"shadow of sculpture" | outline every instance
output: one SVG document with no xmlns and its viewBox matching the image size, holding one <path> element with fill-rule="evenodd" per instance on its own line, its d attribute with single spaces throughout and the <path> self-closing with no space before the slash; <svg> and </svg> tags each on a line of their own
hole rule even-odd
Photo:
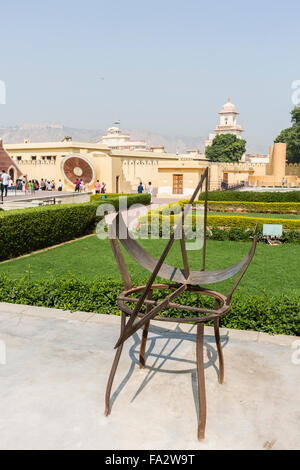
<svg viewBox="0 0 300 470">
<path fill-rule="evenodd" d="M 183 331 L 178 323 L 175 330 L 169 331 L 160 327 L 151 325 L 148 338 L 148 347 L 145 357 L 145 364 L 144 368 L 147 373 L 131 400 L 132 403 L 150 382 L 158 372 L 162 372 L 170 374 L 186 374 L 190 372 L 196 411 L 199 415 L 199 409 L 197 397 L 197 367 L 196 360 L 183 358 L 176 354 L 176 353 L 185 340 L 196 344 L 197 337 L 196 332 L 196 325 L 192 325 L 188 332 Z M 128 356 L 131 360 L 130 366 L 125 376 L 121 381 L 114 392 L 111 397 L 111 408 L 119 395 L 130 379 L 136 367 L 139 366 L 140 343 L 140 339 L 137 333 L 132 336 L 133 342 L 128 352 Z M 211 343 L 215 343 L 215 336 L 204 335 L 204 346 L 206 353 L 207 361 L 203 363 L 205 369 L 212 367 L 215 369 L 217 377 L 219 378 L 219 369 L 216 363 L 218 359 L 218 353 Z M 164 367 L 168 361 L 179 363 L 188 366 L 179 370 Z M 228 344 L 229 338 L 228 333 L 220 337 L 223 349 Z M 160 349 L 158 345 L 161 339 L 164 343 Z M 166 351 L 171 345 L 171 350 Z"/>
</svg>

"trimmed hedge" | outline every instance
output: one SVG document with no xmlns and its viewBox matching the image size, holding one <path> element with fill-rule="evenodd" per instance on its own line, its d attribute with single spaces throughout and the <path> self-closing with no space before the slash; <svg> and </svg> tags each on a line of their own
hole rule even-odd
<svg viewBox="0 0 300 470">
<path fill-rule="evenodd" d="M 214 225 L 207 228 L 207 239 L 222 241 L 222 240 L 239 241 L 246 241 L 248 242 L 252 240 L 254 233 L 254 228 L 240 227 L 219 227 Z M 281 243 L 289 243 L 300 244 L 300 230 L 292 230 L 284 231 L 280 239 Z M 258 238 L 258 242 L 265 242 L 265 238 L 263 238 L 262 227 L 258 226 L 256 233 Z M 162 237 L 162 226 L 160 222 L 158 230 L 158 236 Z M 148 229 L 149 235 L 151 232 L 151 224 L 149 224 Z M 170 227 L 170 232 L 172 233 L 175 227 Z M 192 228 L 195 230 L 195 227 Z"/>
<path fill-rule="evenodd" d="M 241 227 L 248 228 L 255 227 L 257 224 L 260 228 L 264 224 L 277 224 L 282 225 L 284 229 L 300 229 L 300 219 L 284 219 L 260 218 L 256 217 L 236 216 L 227 216 L 207 215 L 207 226 L 234 227 Z M 196 216 L 193 216 L 193 223 L 195 223 L 194 220 Z"/>
<path fill-rule="evenodd" d="M 225 212 L 223 211 L 234 212 L 238 210 L 236 209 L 241 209 L 246 212 L 267 213 L 277 213 L 281 214 L 290 213 L 300 213 L 300 202 L 260 202 L 238 201 L 208 201 L 208 209 L 212 211 L 216 211 Z M 179 213 L 179 206 L 182 208 L 189 203 L 187 200 L 182 200 L 177 202 L 166 205 L 163 205 L 159 208 L 152 211 L 154 213 L 158 213 L 167 214 L 173 209 L 175 213 Z M 193 207 L 199 204 L 203 205 L 203 200 L 198 200 L 193 203 Z"/>
<path fill-rule="evenodd" d="M 246 241 L 250 241 L 254 234 L 254 230 L 242 227 L 238 227 L 222 228 L 215 226 L 213 226 L 207 229 L 207 238 L 210 239 L 215 240 Z M 283 232 L 281 239 L 280 239 L 282 243 L 291 243 L 300 244 L 300 230 L 291 230 L 289 231 Z M 259 242 L 265 242 L 262 232 L 262 228 L 258 227 L 256 234 Z"/>
<path fill-rule="evenodd" d="M 210 215 L 208 212 L 207 219 L 207 227 L 237 227 L 247 229 L 253 228 L 257 225 L 260 229 L 265 224 L 277 224 L 282 225 L 285 230 L 300 230 L 300 219 L 294 219 L 253 217 L 233 215 Z M 156 222 L 158 216 L 160 224 L 166 223 L 169 218 L 171 227 L 175 225 L 181 216 L 183 209 L 188 201 L 181 201 L 161 206 L 159 208 L 149 211 L 146 216 L 142 216 L 139 220 L 141 224 L 145 224 L 147 220 L 150 226 L 152 217 Z M 276 208 L 280 211 L 287 211 L 297 207 L 296 212 L 300 211 L 300 203 L 259 203 L 232 201 L 228 202 L 218 201 L 208 201 L 208 208 L 215 210 L 217 207 L 224 211 L 224 206 L 231 207 L 229 206 L 245 207 L 254 210 L 258 207 L 261 212 L 270 212 L 272 206 L 274 213 Z M 196 223 L 196 217 L 203 217 L 196 213 L 190 212 L 185 220 L 192 224 L 194 230 Z M 195 205 L 202 201 L 195 201 Z"/>
<path fill-rule="evenodd" d="M 32 305 L 90 312 L 96 312 L 106 314 L 120 314 L 116 301 L 119 294 L 123 289 L 122 282 L 111 279 L 100 279 L 89 281 L 73 278 L 32 281 L 26 278 L 18 279 L 11 279 L 5 276 L 0 276 L 0 301 L 28 305 Z M 245 297 L 234 296 L 231 311 L 221 319 L 221 326 L 235 329 L 260 331 L 272 334 L 300 335 L 300 297 L 295 294 L 277 296 L 273 297 L 266 293 L 265 295 Z M 190 292 L 185 292 L 180 297 L 180 301 L 184 304 L 194 306 L 204 306 L 211 307 L 213 300 Z M 168 315 L 174 317 L 188 317 L 192 313 L 182 310 L 168 309 Z M 166 292 L 154 291 L 153 299 L 165 297 Z M 137 280 L 138 285 L 144 284 L 146 280 Z M 167 316 L 165 311 L 162 315 Z"/>
<path fill-rule="evenodd" d="M 267 192 L 245 191 L 209 191 L 208 194 L 208 201 L 239 201 L 262 202 L 300 202 L 300 191 L 276 192 Z M 200 193 L 199 200 L 204 200 L 205 196 L 205 193 Z"/>
<path fill-rule="evenodd" d="M 249 241 L 252 239 L 256 225 L 258 223 L 257 230 L 258 241 L 265 241 L 262 232 L 263 223 L 282 224 L 285 230 L 281 237 L 281 242 L 286 243 L 293 243 L 300 244 L 300 219 L 278 219 L 262 218 L 239 216 L 207 216 L 207 238 L 214 240 Z M 170 220 L 170 232 L 172 233 L 179 217 L 178 212 L 177 215 L 163 215 L 157 210 L 148 212 L 147 216 L 141 216 L 139 219 L 140 226 L 137 231 L 137 237 L 140 230 L 144 234 L 143 224 L 148 223 L 148 233 L 151 234 L 151 225 L 154 220 L 157 225 L 157 218 L 159 218 L 158 226 L 155 230 L 158 236 L 162 236 L 162 222 Z M 192 220 L 192 228 L 194 232 L 197 214 L 187 216 Z M 163 213 L 169 210 L 169 206 L 163 206 Z"/>
<path fill-rule="evenodd" d="M 90 196 L 90 200 L 91 202 L 95 201 L 99 201 L 102 200 L 102 196 L 105 195 L 107 200 L 108 199 L 113 198 L 121 196 L 134 196 L 134 194 L 130 193 L 103 193 L 105 194 L 99 193 L 101 194 L 93 194 Z"/>
<path fill-rule="evenodd" d="M 278 219 L 254 217 L 240 216 L 232 215 L 234 216 L 226 215 L 207 215 L 207 226 L 209 227 L 213 226 L 224 227 L 238 227 L 251 228 L 256 226 L 260 227 L 264 224 L 278 224 L 282 225 L 284 229 L 300 229 L 300 219 Z M 170 220 L 170 225 L 173 226 L 180 220 L 181 215 L 177 214 L 163 215 L 153 212 L 152 214 L 159 218 L 160 223 L 165 223 L 167 226 L 167 221 Z M 196 217 L 201 217 L 194 214 L 189 214 L 186 219 L 187 222 L 192 223 L 193 228 L 196 224 Z M 150 211 L 147 216 L 142 216 L 139 220 L 141 224 L 145 223 L 148 217 L 148 222 L 150 225 L 151 217 Z"/>
<path fill-rule="evenodd" d="M 263 202 L 256 202 L 234 201 L 208 201 L 208 209 L 212 211 L 222 211 L 234 212 L 240 209 L 247 212 L 266 213 L 273 213 L 284 214 L 293 213 L 300 214 L 300 202 L 292 202 L 294 203 L 286 202 L 269 203 Z"/>
<path fill-rule="evenodd" d="M 0 213 L 0 261 L 3 260 L 16 257 L 26 253 L 41 249 L 92 233 L 95 227 L 97 220 L 96 216 L 97 206 L 104 204 L 112 204 L 117 210 L 119 206 L 119 198 L 112 198 L 95 202 L 79 204 L 65 204 L 23 209 L 4 211 Z M 128 207 L 136 203 L 147 204 L 150 202 L 150 195 L 147 194 L 143 195 L 132 195 L 128 196 Z"/>
<path fill-rule="evenodd" d="M 95 225 L 95 217 L 97 205 L 91 204 L 71 204 L 69 205 L 57 205 L 19 210 L 7 211 L 0 215 L 0 260 L 11 258 L 66 241 L 91 233 Z"/>
</svg>

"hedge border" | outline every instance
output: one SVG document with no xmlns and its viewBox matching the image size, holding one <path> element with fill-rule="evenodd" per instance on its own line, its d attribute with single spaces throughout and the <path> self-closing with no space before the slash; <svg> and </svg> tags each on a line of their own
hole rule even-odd
<svg viewBox="0 0 300 470">
<path fill-rule="evenodd" d="M 122 196 L 134 196 L 138 194 L 128 193 L 101 193 L 99 194 L 92 194 L 90 197 L 90 202 L 99 201 L 101 201 L 107 199 L 114 198 Z M 104 195 L 107 197 L 104 199 L 102 199 L 103 194 Z"/>
<path fill-rule="evenodd" d="M 115 279 L 97 279 L 90 281 L 74 278 L 62 278 L 33 281 L 27 278 L 15 279 L 2 275 L 0 279 L 0 301 L 26 305 L 31 305 L 75 311 L 80 311 L 119 315 L 120 311 L 117 305 L 117 297 L 124 287 L 122 282 Z M 273 296 L 266 291 L 265 295 L 240 296 L 236 294 L 233 298 L 231 311 L 220 321 L 221 326 L 241 330 L 252 330 L 265 332 L 271 334 L 300 335 L 300 295 L 291 293 Z M 191 292 L 182 293 L 180 300 L 186 305 L 211 307 L 213 300 L 202 296 L 197 296 Z M 181 310 L 169 309 L 168 315 L 176 318 L 180 316 L 188 317 L 191 313 Z M 158 299 L 167 294 L 161 291 L 154 291 L 153 298 Z M 135 280 L 140 285 L 145 284 L 145 279 Z"/>
<path fill-rule="evenodd" d="M 208 210 L 221 211 L 227 210 L 232 212 L 238 209 L 242 209 L 248 212 L 267 213 L 277 213 L 281 214 L 292 213 L 300 214 L 300 202 L 258 202 L 236 201 L 208 201 Z M 203 204 L 202 200 L 200 204 Z"/>
<path fill-rule="evenodd" d="M 256 226 L 261 227 L 265 224 L 277 224 L 282 225 L 284 229 L 296 229 L 300 230 L 300 219 L 287 219 L 275 218 L 277 219 L 256 217 L 238 216 L 211 215 L 207 214 L 207 226 L 209 227 L 213 226 L 224 227 L 240 227 L 251 228 Z M 165 215 L 157 213 L 159 212 L 153 213 L 149 212 L 148 215 L 140 217 L 140 223 L 143 224 L 147 219 L 150 223 L 152 215 L 159 218 L 161 224 L 164 220 L 170 219 L 171 226 L 177 223 L 176 216 L 179 221 L 180 216 L 177 214 Z M 195 214 L 187 215 L 186 221 L 191 221 L 193 226 L 197 225 L 196 224 L 196 218 L 200 217 Z"/>
<path fill-rule="evenodd" d="M 288 191 L 284 192 L 276 191 L 271 192 L 245 191 L 208 191 L 208 200 L 213 201 L 228 201 L 269 202 L 300 202 L 300 191 Z M 199 200 L 204 200 L 205 197 L 205 193 L 200 193 Z"/>
<path fill-rule="evenodd" d="M 119 197 L 93 202 L 78 204 L 65 204 L 14 210 L 5 211 L 0 213 L 0 261 L 17 257 L 24 254 L 55 245 L 92 233 L 98 220 L 101 220 L 96 215 L 97 208 L 101 205 L 106 204 L 111 204 L 117 211 L 119 207 Z M 128 208 L 135 204 L 150 204 L 150 195 L 134 195 L 128 196 Z"/>
<path fill-rule="evenodd" d="M 277 213 L 281 214 L 290 213 L 300 213 L 300 202 L 260 202 L 238 201 L 208 201 L 208 209 L 215 211 L 225 211 L 227 208 L 229 212 L 234 212 L 239 208 L 244 210 L 248 212 L 249 211 L 260 213 Z M 163 212 L 167 210 L 173 206 L 179 205 L 181 208 L 188 204 L 188 200 L 182 200 L 170 204 L 162 205 L 160 208 L 154 209 L 153 213 L 159 212 Z M 193 207 L 200 203 L 203 207 L 203 200 L 198 200 L 193 203 Z"/>
</svg>

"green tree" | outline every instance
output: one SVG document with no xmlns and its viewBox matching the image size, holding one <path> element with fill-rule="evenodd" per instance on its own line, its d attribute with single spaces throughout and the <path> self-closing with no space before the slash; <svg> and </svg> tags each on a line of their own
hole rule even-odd
<svg viewBox="0 0 300 470">
<path fill-rule="evenodd" d="M 273 141 L 276 143 L 281 142 L 286 143 L 287 147 L 287 159 L 288 163 L 300 163 L 300 106 L 296 106 L 291 112 L 291 118 L 292 126 L 281 131 L 280 135 Z"/>
<path fill-rule="evenodd" d="M 238 162 L 246 150 L 246 141 L 243 139 L 239 139 L 236 135 L 232 134 L 217 134 L 214 139 L 211 146 L 206 146 L 206 156 L 210 161 L 229 162 Z"/>
</svg>

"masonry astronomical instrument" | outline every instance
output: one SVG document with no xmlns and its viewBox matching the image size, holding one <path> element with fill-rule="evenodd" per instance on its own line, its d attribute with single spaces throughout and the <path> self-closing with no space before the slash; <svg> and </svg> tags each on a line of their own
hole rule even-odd
<svg viewBox="0 0 300 470">
<path fill-rule="evenodd" d="M 22 174 L 20 170 L 16 164 L 11 158 L 4 148 L 2 139 L 0 139 L 0 171 L 4 169 L 9 175 L 10 177 L 13 181 L 22 176 Z"/>
<path fill-rule="evenodd" d="M 77 155 L 71 155 L 63 159 L 62 166 L 62 171 L 66 179 L 72 184 L 74 184 L 76 179 L 83 179 L 84 183 L 91 184 L 95 179 L 95 172 L 91 162 L 85 158 L 81 156 Z"/>
<path fill-rule="evenodd" d="M 124 282 L 125 290 L 117 297 L 117 303 L 122 313 L 121 320 L 120 336 L 115 346 L 116 352 L 107 384 L 105 400 L 105 414 L 110 415 L 110 398 L 112 385 L 122 351 L 124 342 L 134 335 L 139 329 L 143 328 L 141 338 L 139 362 L 141 368 L 145 367 L 146 349 L 146 343 L 151 319 L 182 323 L 196 323 L 196 360 L 199 408 L 198 439 L 203 440 L 205 435 L 206 415 L 206 400 L 204 366 L 204 323 L 210 321 L 214 322 L 214 330 L 219 362 L 219 382 L 223 383 L 224 371 L 224 362 L 219 329 L 219 318 L 227 314 L 231 308 L 232 295 L 246 271 L 254 255 L 257 241 L 256 229 L 253 235 L 253 240 L 251 249 L 239 262 L 226 268 L 215 270 L 206 270 L 205 266 L 208 184 L 208 168 L 206 168 L 190 200 L 163 251 L 159 260 L 146 252 L 140 244 L 130 236 L 124 220 L 122 212 L 117 214 L 115 227 L 109 226 L 108 231 L 112 248 Z M 205 186 L 203 248 L 202 266 L 196 271 L 190 270 L 185 241 L 183 234 L 185 219 L 203 185 Z M 130 256 L 151 273 L 147 284 L 140 286 L 134 286 L 126 266 L 124 257 L 120 249 L 119 241 Z M 203 307 L 184 305 L 180 302 L 180 295 L 187 290 L 197 295 L 209 297 L 213 300 L 212 305 Z M 176 238 L 180 239 L 180 247 L 183 264 L 183 268 L 177 268 L 164 262 Z M 237 276 L 227 296 L 207 288 L 207 284 L 214 284 L 231 278 Z M 168 316 L 169 308 L 187 312 L 186 315 L 175 316 Z M 157 285 L 155 281 L 157 276 L 168 281 Z M 164 311 L 164 316 L 157 315 Z M 150 356 L 153 348 L 150 348 L 149 355 Z M 151 339 L 153 342 L 153 331 Z"/>
</svg>

